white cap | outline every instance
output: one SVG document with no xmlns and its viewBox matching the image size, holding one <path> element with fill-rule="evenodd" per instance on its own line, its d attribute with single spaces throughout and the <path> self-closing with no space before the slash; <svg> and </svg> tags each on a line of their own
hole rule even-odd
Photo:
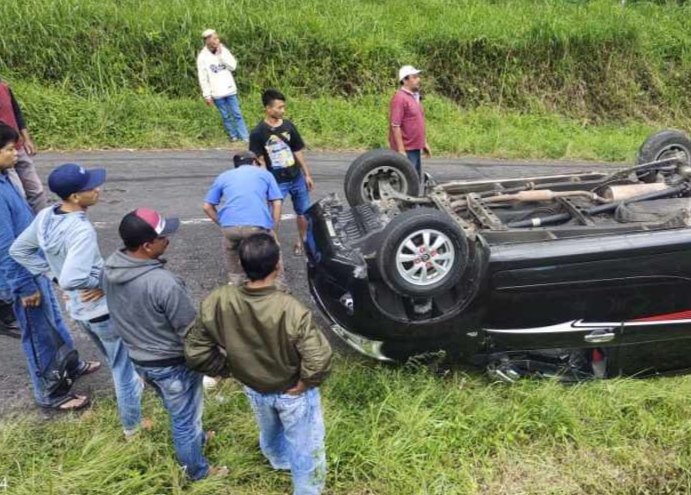
<svg viewBox="0 0 691 495">
<path fill-rule="evenodd" d="M 407 77 L 411 75 L 415 75 L 421 73 L 422 71 L 410 65 L 404 65 L 406 66 L 402 66 L 399 70 L 399 81 L 402 81 Z"/>
<path fill-rule="evenodd" d="M 205 29 L 202 34 L 202 38 L 205 39 L 210 36 L 217 33 L 216 32 L 214 29 Z"/>
</svg>

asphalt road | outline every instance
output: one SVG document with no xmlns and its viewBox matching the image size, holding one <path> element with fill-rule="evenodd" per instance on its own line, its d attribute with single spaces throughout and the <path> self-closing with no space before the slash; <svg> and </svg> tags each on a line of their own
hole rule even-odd
<svg viewBox="0 0 691 495">
<path fill-rule="evenodd" d="M 197 302 L 225 280 L 221 254 L 221 238 L 218 228 L 204 218 L 201 203 L 207 189 L 218 174 L 232 165 L 230 150 L 200 150 L 196 151 L 125 151 L 42 153 L 35 160 L 39 173 L 44 179 L 52 167 L 67 162 L 75 162 L 87 166 L 102 166 L 108 170 L 108 179 L 101 196 L 101 202 L 90 210 L 89 215 L 97 226 L 102 253 L 107 256 L 120 246 L 116 227 L 122 216 L 136 207 L 146 206 L 181 218 L 183 225 L 180 231 L 172 240 L 167 256 L 169 269 L 183 276 Z M 504 178 L 600 170 L 612 167 L 590 163 L 506 162 L 477 159 L 433 159 L 425 162 L 423 167 L 438 180 Z M 13 412 L 35 411 L 25 359 L 18 340 L 0 335 L 0 416 Z M 353 153 L 326 153 L 310 152 L 307 156 L 316 184 L 312 200 L 333 192 L 342 193 L 342 181 L 349 164 L 358 155 Z M 285 261 L 286 277 L 294 294 L 310 307 L 314 307 L 308 294 L 304 260 L 286 252 Z M 97 397 L 112 394 L 112 383 L 106 368 L 80 380 L 74 390 L 94 392 Z M 286 204 L 280 231 L 283 246 L 292 246 L 297 234 L 291 206 Z M 91 359 L 101 359 L 90 339 L 73 327 L 75 342 L 82 356 Z M 340 352 L 348 352 L 336 343 Z"/>
</svg>

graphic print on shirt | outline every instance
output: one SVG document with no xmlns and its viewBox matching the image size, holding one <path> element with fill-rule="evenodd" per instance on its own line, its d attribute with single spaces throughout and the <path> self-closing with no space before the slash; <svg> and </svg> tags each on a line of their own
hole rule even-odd
<svg viewBox="0 0 691 495">
<path fill-rule="evenodd" d="M 287 131 L 281 134 L 282 138 L 273 134 L 269 136 L 268 140 L 266 141 L 265 146 L 272 168 L 286 168 L 295 165 L 295 159 L 292 151 L 288 143 L 290 139 L 290 135 Z"/>
<path fill-rule="evenodd" d="M 209 67 L 212 72 L 215 73 L 215 74 L 227 69 L 226 65 L 222 63 L 220 64 L 211 64 Z"/>
</svg>

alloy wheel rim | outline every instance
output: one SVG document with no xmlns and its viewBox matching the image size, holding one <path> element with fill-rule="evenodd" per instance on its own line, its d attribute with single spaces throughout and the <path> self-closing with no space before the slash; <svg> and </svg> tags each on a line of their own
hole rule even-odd
<svg viewBox="0 0 691 495">
<path fill-rule="evenodd" d="M 455 250 L 451 239 L 444 233 L 434 229 L 422 229 L 409 235 L 400 243 L 396 253 L 396 268 L 400 276 L 407 282 L 419 286 L 427 286 L 439 283 L 450 274 L 455 258 Z"/>
</svg>

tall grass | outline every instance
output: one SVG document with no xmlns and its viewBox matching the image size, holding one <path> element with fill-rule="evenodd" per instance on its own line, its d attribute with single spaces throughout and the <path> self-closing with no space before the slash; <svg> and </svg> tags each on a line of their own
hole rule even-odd
<svg viewBox="0 0 691 495">
<path fill-rule="evenodd" d="M 25 87 L 33 100 L 32 121 L 48 146 L 63 146 L 55 127 L 65 139 L 79 146 L 85 141 L 108 147 L 122 131 L 134 137 L 116 145 L 152 146 L 156 135 L 167 145 L 181 140 L 213 145 L 221 136 L 208 125 L 212 114 L 194 103 L 200 101 L 194 62 L 203 28 L 214 26 L 240 61 L 237 74 L 241 95 L 254 95 L 267 86 L 279 86 L 298 102 L 315 102 L 317 116 L 302 116 L 309 121 L 346 121 L 354 113 L 365 117 L 367 129 L 382 124 L 386 111 L 385 103 L 396 86 L 395 71 L 404 62 L 423 67 L 426 91 L 439 100 L 450 127 L 460 126 L 455 145 L 448 144 L 449 137 L 431 143 L 439 150 L 449 152 L 487 150 L 486 140 L 462 124 L 475 115 L 506 116 L 519 127 L 513 133 L 537 137 L 527 145 L 519 138 L 507 154 L 528 153 L 550 157 L 571 146 L 539 140 L 546 128 L 529 128 L 545 118 L 566 120 L 571 128 L 592 130 L 594 125 L 606 127 L 587 138 L 617 141 L 621 134 L 638 135 L 640 128 L 628 124 L 639 120 L 652 129 L 663 126 L 690 127 L 691 99 L 691 6 L 674 2 L 630 2 L 623 6 L 618 0 L 421 0 L 415 3 L 404 0 L 290 0 L 29 0 L 0 3 L 0 74 Z M 324 139 L 320 127 L 306 127 L 309 140 L 333 146 L 359 147 L 386 142 L 384 129 L 351 136 L 347 124 L 339 136 Z M 91 113 L 88 133 L 75 141 L 75 112 Z M 600 144 L 586 149 L 572 148 L 581 158 L 597 154 Z M 620 150 L 609 147 L 604 155 L 621 157 Z M 504 146 L 494 146 L 489 152 L 505 155 Z M 431 130 L 439 136 L 450 135 L 444 127 L 442 132 Z M 255 106 L 250 121 L 259 116 Z"/>
<path fill-rule="evenodd" d="M 457 371 L 438 377 L 423 369 L 393 368 L 342 360 L 322 392 L 327 426 L 327 454 L 330 467 L 327 494 L 547 494 L 639 494 L 688 493 L 691 489 L 689 470 L 691 434 L 687 413 L 691 404 L 691 379 L 684 377 L 640 381 L 620 380 L 566 386 L 551 382 L 526 382 L 510 386 L 490 383 L 482 376 Z M 173 458 L 166 415 L 152 395 L 147 398 L 146 408 L 158 425 L 132 445 L 121 440 L 114 404 L 108 398 L 84 415 L 40 423 L 30 419 L 3 422 L 0 431 L 0 481 L 5 476 L 14 495 L 59 494 L 115 494 L 126 495 L 181 494 L 280 494 L 290 490 L 289 476 L 271 470 L 258 451 L 256 426 L 247 403 L 237 384 L 229 382 L 206 397 L 205 426 L 216 430 L 218 435 L 208 452 L 211 462 L 229 465 L 231 476 L 223 481 L 209 480 L 186 486 Z"/>
</svg>

